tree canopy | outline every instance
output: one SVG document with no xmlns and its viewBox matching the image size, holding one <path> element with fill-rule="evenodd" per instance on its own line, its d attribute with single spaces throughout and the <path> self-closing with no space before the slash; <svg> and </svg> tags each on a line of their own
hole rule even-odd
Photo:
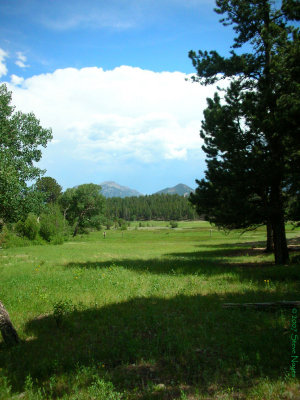
<svg viewBox="0 0 300 400">
<path fill-rule="evenodd" d="M 104 209 L 105 201 L 104 197 L 100 194 L 101 186 L 95 184 L 89 183 L 91 184 L 83 184 L 71 189 L 67 189 L 62 196 L 60 200 L 60 203 L 63 209 L 64 215 L 67 220 L 74 225 L 73 237 L 77 235 L 79 229 L 84 227 L 89 219 L 97 215 L 103 214 Z"/>
<path fill-rule="evenodd" d="M 299 20 L 299 6 L 293 0 L 283 1 L 280 6 L 272 1 L 256 0 L 242 2 L 234 0 L 216 0 L 216 12 L 222 16 L 221 22 L 225 25 L 232 25 L 236 34 L 229 57 L 222 57 L 215 51 L 191 51 L 189 55 L 198 73 L 193 80 L 206 85 L 228 77 L 230 82 L 222 99 L 219 94 L 208 100 L 208 107 L 205 111 L 200 134 L 204 141 L 203 149 L 207 157 L 207 168 L 204 179 L 197 181 L 198 187 L 191 200 L 199 212 L 205 214 L 207 219 L 221 227 L 232 228 L 240 227 L 245 228 L 258 224 L 269 223 L 273 230 L 275 263 L 285 263 L 288 259 L 288 254 L 284 223 L 289 196 L 299 197 L 299 171 L 300 165 L 299 128 L 297 124 L 297 115 L 299 115 L 300 71 L 299 30 L 292 24 L 292 20 Z M 250 51 L 242 52 L 244 44 Z M 238 54 L 235 49 L 242 48 Z"/>
<path fill-rule="evenodd" d="M 53 177 L 42 177 L 37 180 L 36 185 L 36 190 L 41 193 L 44 194 L 46 203 L 55 203 L 58 199 L 62 192 L 62 188 Z"/>
<path fill-rule="evenodd" d="M 34 164 L 40 160 L 42 155 L 41 146 L 46 147 L 47 143 L 52 137 L 51 129 L 44 129 L 33 113 L 25 114 L 19 111 L 15 113 L 14 108 L 11 104 L 12 97 L 5 84 L 1 84 L 0 87 L 0 218 L 4 221 L 12 221 L 17 219 L 26 205 L 28 190 L 27 183 L 40 177 L 43 171 Z"/>
</svg>

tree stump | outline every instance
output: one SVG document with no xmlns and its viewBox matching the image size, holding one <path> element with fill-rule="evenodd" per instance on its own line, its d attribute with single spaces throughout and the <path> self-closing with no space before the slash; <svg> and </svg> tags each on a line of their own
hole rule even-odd
<svg viewBox="0 0 300 400">
<path fill-rule="evenodd" d="M 10 321 L 9 315 L 4 306 L 0 300 L 0 330 L 4 341 L 8 346 L 12 346 L 18 344 L 20 340 L 16 331 L 12 324 L 11 319 Z"/>
</svg>

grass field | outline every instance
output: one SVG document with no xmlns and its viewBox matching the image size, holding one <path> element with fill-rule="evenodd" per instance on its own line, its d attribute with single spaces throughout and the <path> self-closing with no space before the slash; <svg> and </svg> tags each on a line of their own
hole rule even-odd
<svg viewBox="0 0 300 400">
<path fill-rule="evenodd" d="M 18 346 L 7 348 L 0 338 L 0 399 L 121 399 L 299 399 L 300 387 L 298 379 L 289 374 L 292 352 L 291 310 L 263 311 L 232 309 L 222 309 L 222 302 L 262 302 L 282 300 L 300 300 L 299 265 L 295 262 L 285 266 L 273 266 L 273 256 L 263 253 L 265 232 L 263 228 L 240 235 L 238 231 L 226 235 L 203 222 L 180 222 L 177 229 L 170 229 L 165 222 L 152 222 L 140 229 L 136 222 L 126 231 L 115 230 L 107 231 L 106 239 L 98 232 L 83 236 L 62 245 L 32 246 L 0 250 L 0 299 L 6 307 L 22 341 Z M 288 225 L 286 234 L 295 250 L 300 237 L 300 230 L 293 230 Z M 299 340 L 296 344 L 296 353 L 300 356 Z M 300 253 L 293 250 L 292 257 Z"/>
</svg>

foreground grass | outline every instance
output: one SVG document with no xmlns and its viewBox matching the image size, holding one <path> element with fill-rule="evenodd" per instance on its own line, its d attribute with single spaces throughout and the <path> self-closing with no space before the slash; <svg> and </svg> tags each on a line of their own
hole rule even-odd
<svg viewBox="0 0 300 400">
<path fill-rule="evenodd" d="M 138 230 L 134 224 L 129 231 L 108 231 L 105 240 L 100 232 L 82 237 L 61 246 L 36 246 L 1 250 L 0 263 L 1 300 L 6 306 L 22 340 L 20 345 L 10 349 L 0 342 L 0 399 L 16 398 L 35 399 L 55 398 L 70 399 L 278 399 L 298 398 L 299 382 L 289 375 L 291 360 L 291 311 L 259 312 L 251 310 L 223 310 L 223 302 L 255 302 L 285 300 L 299 300 L 299 264 L 274 267 L 272 255 L 263 254 L 265 235 L 263 228 L 242 236 L 237 232 L 227 235 L 212 229 L 205 223 L 180 223 L 178 229 L 168 229 L 165 223 L 152 223 Z M 300 236 L 300 231 L 293 231 L 288 227 L 288 238 Z"/>
</svg>

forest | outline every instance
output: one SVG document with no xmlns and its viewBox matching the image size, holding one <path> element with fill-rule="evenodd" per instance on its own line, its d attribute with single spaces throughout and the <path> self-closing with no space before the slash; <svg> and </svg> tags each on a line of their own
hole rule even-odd
<svg viewBox="0 0 300 400">
<path fill-rule="evenodd" d="M 108 219 L 122 218 L 127 221 L 142 220 L 194 220 L 199 218 L 195 210 L 192 206 L 187 197 L 180 196 L 176 194 L 168 195 L 170 194 L 154 194 L 154 195 L 120 198 L 106 198 L 106 209 L 105 214 Z"/>
</svg>

